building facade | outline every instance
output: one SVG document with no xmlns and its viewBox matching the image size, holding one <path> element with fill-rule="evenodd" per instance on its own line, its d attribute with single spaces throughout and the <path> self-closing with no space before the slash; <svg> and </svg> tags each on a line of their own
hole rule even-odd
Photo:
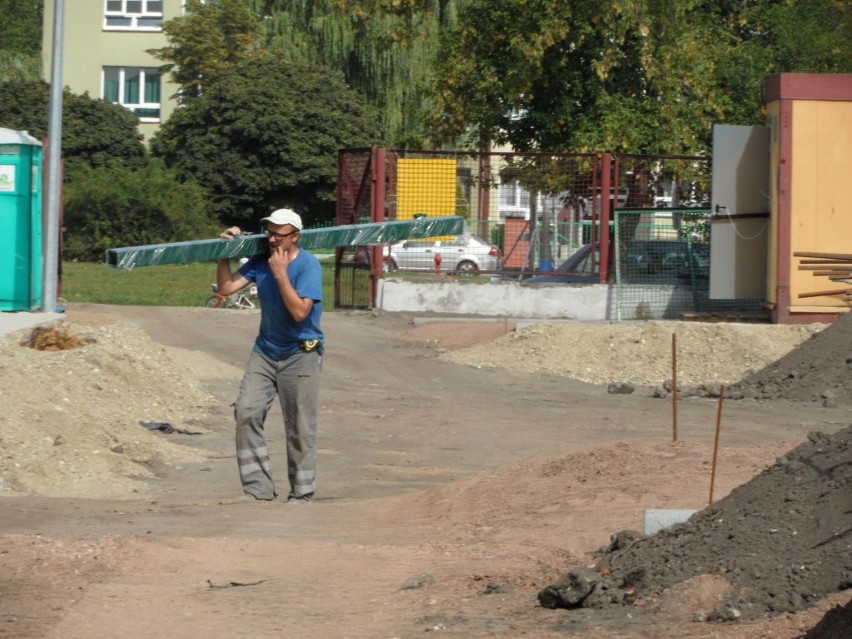
<svg viewBox="0 0 852 639">
<path fill-rule="evenodd" d="M 161 48 L 168 44 L 162 29 L 162 23 L 183 14 L 184 0 L 76 0 L 72 3 L 66 0 L 64 13 L 62 83 L 75 93 L 108 100 L 123 106 L 139 117 L 139 129 L 147 141 L 168 118 L 176 106 L 174 98 L 178 88 L 157 70 L 162 63 L 146 51 Z M 53 56 L 55 0 L 45 0 L 42 55 L 44 80 L 50 82 Z"/>
</svg>

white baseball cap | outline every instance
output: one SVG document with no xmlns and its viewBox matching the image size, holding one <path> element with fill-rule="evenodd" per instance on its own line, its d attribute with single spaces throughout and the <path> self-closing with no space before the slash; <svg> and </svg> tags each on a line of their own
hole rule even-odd
<svg viewBox="0 0 852 639">
<path fill-rule="evenodd" d="M 292 210 L 288 209 L 278 209 L 268 216 L 261 219 L 261 221 L 268 222 L 277 225 L 286 225 L 288 224 L 299 230 L 302 230 L 302 221 L 300 216 Z"/>
</svg>

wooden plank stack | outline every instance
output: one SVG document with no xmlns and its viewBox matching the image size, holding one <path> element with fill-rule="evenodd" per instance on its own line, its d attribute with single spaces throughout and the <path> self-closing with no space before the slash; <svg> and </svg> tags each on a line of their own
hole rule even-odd
<svg viewBox="0 0 852 639">
<path fill-rule="evenodd" d="M 840 296 L 843 301 L 852 301 L 852 254 L 821 253 L 815 252 L 794 252 L 793 256 L 801 258 L 798 270 L 812 271 L 814 277 L 825 277 L 831 282 L 846 285 L 840 287 L 799 294 L 799 298 L 826 296 Z"/>
</svg>

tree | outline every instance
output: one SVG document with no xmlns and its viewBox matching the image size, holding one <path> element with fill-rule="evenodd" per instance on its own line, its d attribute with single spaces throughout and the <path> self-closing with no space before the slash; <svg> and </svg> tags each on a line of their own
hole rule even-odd
<svg viewBox="0 0 852 639">
<path fill-rule="evenodd" d="M 439 33 L 454 23 L 458 7 L 463 0 L 366 0 L 254 0 L 252 4 L 264 20 L 268 48 L 290 60 L 312 65 L 322 65 L 342 72 L 347 83 L 364 95 L 380 116 L 383 130 L 389 143 L 398 146 L 421 148 L 429 138 L 425 122 L 431 106 L 430 94 L 434 78 L 434 60 L 439 53 Z"/>
<path fill-rule="evenodd" d="M 511 144 L 516 150 L 617 151 L 623 152 L 693 154 L 709 151 L 714 122 L 745 124 L 762 121 L 761 87 L 766 74 L 783 71 L 848 71 L 852 66 L 851 4 L 842 0 L 723 0 L 573 0 L 505 0 L 499 3 L 471 0 L 461 10 L 457 26 L 442 36 L 442 50 L 446 52 L 437 70 L 435 127 L 445 141 L 471 132 L 473 140 L 491 139 Z"/>
<path fill-rule="evenodd" d="M 86 94 L 78 95 L 66 89 L 63 94 L 63 129 L 62 150 L 66 163 L 65 173 L 67 181 L 72 179 L 78 165 L 101 166 L 116 161 L 134 167 L 143 166 L 147 159 L 147 153 L 137 128 L 139 119 L 121 106 L 99 99 L 93 99 Z M 0 84 L 0 126 L 17 130 L 26 130 L 37 138 L 47 138 L 50 97 L 48 84 L 42 81 L 31 81 L 17 80 Z"/>
<path fill-rule="evenodd" d="M 148 52 L 167 63 L 160 68 L 182 87 L 178 95 L 182 101 L 192 100 L 219 78 L 226 69 L 269 52 L 287 61 L 312 66 L 324 66 L 341 72 L 348 84 L 365 97 L 378 113 L 386 139 L 396 146 L 422 147 L 429 138 L 424 124 L 431 105 L 429 97 L 433 80 L 433 61 L 438 52 L 438 33 L 455 22 L 456 6 L 464 0 L 272 0 L 224 0 L 214 3 L 189 0 L 186 15 L 166 22 L 163 29 L 170 41 L 169 46 Z"/>
<path fill-rule="evenodd" d="M 262 60 L 251 61 L 231 70 L 184 108 L 178 110 L 151 140 L 151 151 L 177 169 L 183 178 L 203 184 L 211 195 L 215 212 L 223 223 L 238 223 L 250 228 L 272 209 L 282 206 L 294 207 L 310 223 L 333 218 L 337 175 L 337 153 L 340 148 L 375 144 L 379 139 L 377 121 L 360 96 L 345 85 L 341 76 L 324 68 L 284 63 L 270 56 Z"/>
<path fill-rule="evenodd" d="M 757 2 L 753 0 L 747 3 L 728 2 L 732 7 L 718 6 L 718 19 L 725 24 L 731 46 L 723 51 L 716 63 L 716 75 L 731 100 L 728 106 L 729 121 L 738 124 L 762 124 L 764 120 L 762 110 L 763 82 L 766 75 L 782 72 L 823 73 L 852 73 L 852 5 L 844 0 L 797 0 L 790 2 Z"/>
<path fill-rule="evenodd" d="M 26 55 L 40 55 L 41 50 L 42 21 L 44 0 L 0 0 L 0 14 L 3 18 L 0 22 L 0 49 Z"/>
<path fill-rule="evenodd" d="M 35 81 L 40 79 L 41 75 L 41 55 L 29 55 L 12 52 L 0 49 L 0 83 L 11 81 L 20 80 Z"/>
<path fill-rule="evenodd" d="M 179 97 L 184 102 L 200 96 L 204 88 L 213 84 L 233 67 L 261 55 L 261 24 L 257 17 L 243 0 L 223 0 L 213 3 L 196 0 L 188 0 L 185 7 L 186 15 L 167 21 L 162 28 L 170 42 L 169 46 L 147 51 L 156 58 L 167 63 L 160 68 L 161 73 L 170 73 L 173 81 L 180 86 Z"/>
<path fill-rule="evenodd" d="M 714 26 L 709 20 L 686 19 L 688 2 L 646 3 L 660 9 L 655 15 L 643 2 L 578 0 L 569 4 L 552 0 L 510 0 L 496 5 L 480 0 L 471 0 L 461 12 L 458 27 L 444 35 L 442 48 L 448 53 L 438 68 L 436 124 L 446 137 L 456 137 L 473 127 L 475 140 L 488 139 L 511 144 L 516 150 L 597 150 L 659 152 L 694 152 L 695 131 L 705 125 L 712 102 L 700 98 L 711 92 L 701 63 L 712 54 Z M 690 82 L 684 82 L 684 71 L 691 73 Z M 668 112 L 665 105 L 677 105 Z"/>
<path fill-rule="evenodd" d="M 23 79 L 36 80 L 40 78 L 41 66 L 41 45 L 43 0 L 0 0 L 0 37 L 0 82 Z"/>
</svg>

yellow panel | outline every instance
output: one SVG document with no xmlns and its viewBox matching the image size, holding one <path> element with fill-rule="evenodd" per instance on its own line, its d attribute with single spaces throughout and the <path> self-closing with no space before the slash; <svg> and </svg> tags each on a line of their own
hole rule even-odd
<svg viewBox="0 0 852 639">
<path fill-rule="evenodd" d="M 848 153 L 852 140 L 852 102 L 799 100 L 793 103 L 791 210 L 791 248 L 793 252 L 852 253 L 852 198 L 849 193 L 852 176 L 852 156 Z M 843 288 L 844 284 L 831 282 L 825 277 L 814 277 L 811 272 L 797 270 L 801 259 L 793 257 L 791 261 L 790 290 L 792 306 L 827 307 L 850 307 L 837 296 L 799 298 L 798 294 Z"/>
<path fill-rule="evenodd" d="M 397 219 L 412 219 L 415 214 L 422 213 L 431 216 L 456 215 L 457 183 L 456 161 L 452 159 L 399 159 L 397 169 L 398 173 L 397 194 Z"/>
</svg>

